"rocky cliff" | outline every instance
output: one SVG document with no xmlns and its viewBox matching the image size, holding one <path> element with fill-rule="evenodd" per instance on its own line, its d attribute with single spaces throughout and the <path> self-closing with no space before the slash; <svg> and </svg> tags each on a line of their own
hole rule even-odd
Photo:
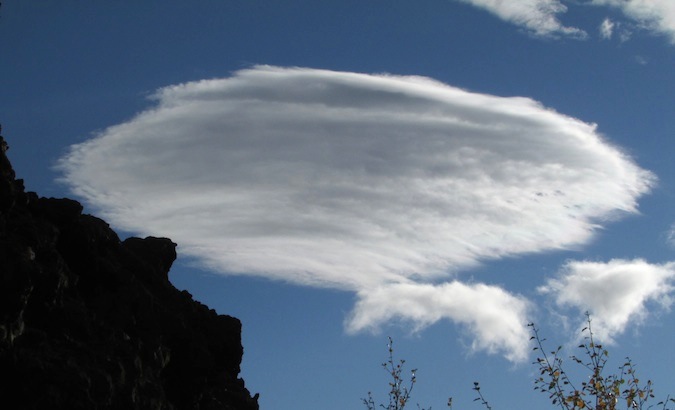
<svg viewBox="0 0 675 410">
<path fill-rule="evenodd" d="M 0 408 L 41 409 L 258 409 L 257 398 L 252 398 L 239 376 L 242 353 L 240 320 L 219 314 L 193 299 L 187 291 L 179 291 L 168 281 L 168 272 L 176 257 L 175 243 L 165 238 L 129 238 L 122 242 L 103 220 L 82 213 L 82 205 L 71 199 L 39 198 L 35 193 L 25 192 L 22 180 L 18 180 L 6 155 L 7 143 L 0 137 L 0 400 Z"/>
</svg>

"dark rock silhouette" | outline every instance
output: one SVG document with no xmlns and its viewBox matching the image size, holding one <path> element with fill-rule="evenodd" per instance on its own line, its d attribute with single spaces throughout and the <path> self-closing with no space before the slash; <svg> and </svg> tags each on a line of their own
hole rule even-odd
<svg viewBox="0 0 675 410">
<path fill-rule="evenodd" d="M 33 409 L 258 409 L 257 396 L 253 399 L 239 376 L 242 353 L 240 320 L 219 314 L 197 301 L 186 291 L 179 291 L 168 281 L 168 272 L 176 257 L 175 243 L 165 238 L 130 238 L 122 242 L 104 220 L 82 213 L 82 205 L 71 199 L 39 198 L 35 193 L 25 192 L 22 180 L 18 180 L 6 155 L 7 143 L 0 136 L 0 402 L 0 408 Z"/>
</svg>

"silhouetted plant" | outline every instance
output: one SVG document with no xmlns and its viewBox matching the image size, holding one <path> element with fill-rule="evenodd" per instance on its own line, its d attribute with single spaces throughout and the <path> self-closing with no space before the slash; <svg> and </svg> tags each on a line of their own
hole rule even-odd
<svg viewBox="0 0 675 410">
<path fill-rule="evenodd" d="M 473 390 L 477 392 L 477 396 L 474 400 L 474 402 L 478 401 L 488 410 L 492 410 L 492 408 L 489 404 L 488 402 L 482 394 L 479 382 L 474 382 L 474 385 Z M 451 408 L 451 404 L 447 405 Z M 452 403 L 450 398 L 449 403 Z"/>
<path fill-rule="evenodd" d="M 653 389 L 651 379 L 641 385 L 633 363 L 630 358 L 626 358 L 625 362 L 620 366 L 618 374 L 605 374 L 605 369 L 610 353 L 594 339 L 591 317 L 587 312 L 587 326 L 582 329 L 584 336 L 584 342 L 577 347 L 584 351 L 583 359 L 573 355 L 570 359 L 590 372 L 588 380 L 577 384 L 570 378 L 564 366 L 565 362 L 561 356 L 562 345 L 547 354 L 543 344 L 544 340 L 540 337 L 538 328 L 533 324 L 529 324 L 533 333 L 532 339 L 536 344 L 534 350 L 540 352 L 540 356 L 532 363 L 539 367 L 540 375 L 534 382 L 534 389 L 548 394 L 552 404 L 565 410 L 584 409 L 607 410 L 614 410 L 624 407 L 628 409 L 646 409 L 651 407 L 645 407 L 648 400 L 654 398 Z M 668 404 L 675 401 L 669 395 L 665 400 L 656 404 L 663 410 L 669 410 Z"/>
<path fill-rule="evenodd" d="M 383 369 L 390 375 L 388 398 L 388 405 L 380 404 L 379 407 L 388 410 L 403 410 L 409 402 L 415 384 L 417 380 L 416 375 L 417 369 L 411 370 L 411 377 L 406 385 L 403 374 L 405 360 L 399 360 L 397 363 L 394 358 L 393 339 L 389 336 L 388 343 L 388 361 L 382 364 Z M 362 401 L 368 410 L 375 410 L 377 407 L 371 392 L 368 392 L 367 397 L 362 399 Z M 416 407 L 420 408 L 419 403 Z"/>
<path fill-rule="evenodd" d="M 655 406 L 646 406 L 649 400 L 654 399 L 653 384 L 651 380 L 641 384 L 636 372 L 636 367 L 629 357 L 619 367 L 619 374 L 606 374 L 605 370 L 610 353 L 594 339 L 590 314 L 586 313 L 587 326 L 583 328 L 584 342 L 577 347 L 583 350 L 582 358 L 575 355 L 570 357 L 571 362 L 579 365 L 591 373 L 586 380 L 576 384 L 570 377 L 565 367 L 567 363 L 561 356 L 562 346 L 547 353 L 543 343 L 547 340 L 540 336 L 539 329 L 532 323 L 528 324 L 533 334 L 531 338 L 535 343 L 534 351 L 540 352 L 533 364 L 539 368 L 539 375 L 534 381 L 534 390 L 548 394 L 552 404 L 564 410 L 617 410 L 623 408 L 627 410 L 646 410 Z M 416 381 L 416 369 L 411 370 L 411 378 L 406 386 L 402 374 L 405 361 L 394 362 L 393 341 L 390 336 L 388 346 L 389 357 L 387 362 L 382 365 L 391 378 L 388 405 L 380 404 L 379 407 L 388 410 L 403 410 L 410 400 L 411 394 Z M 479 382 L 474 382 L 473 390 L 477 393 L 476 401 L 488 410 L 493 409 L 482 393 Z M 675 401 L 670 395 L 664 400 L 655 404 L 661 410 L 674 410 L 670 407 Z M 368 392 L 367 398 L 361 399 L 368 410 L 373 410 L 377 408 L 371 392 Z M 446 404 L 451 409 L 453 401 L 451 396 Z"/>
</svg>

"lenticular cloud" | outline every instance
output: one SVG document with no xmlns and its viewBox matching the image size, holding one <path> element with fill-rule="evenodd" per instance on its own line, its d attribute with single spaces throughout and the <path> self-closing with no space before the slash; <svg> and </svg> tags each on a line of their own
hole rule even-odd
<svg viewBox="0 0 675 410">
<path fill-rule="evenodd" d="M 125 123 L 110 127 L 93 139 L 73 147 L 60 163 L 66 184 L 117 227 L 137 233 L 169 236 L 181 245 L 181 251 L 220 272 L 264 276 L 300 284 L 353 290 L 366 302 L 394 303 L 388 298 L 367 298 L 368 291 L 399 284 L 426 286 L 481 261 L 512 255 L 572 247 L 588 241 L 598 225 L 618 212 L 636 212 L 636 199 L 649 190 L 653 177 L 598 135 L 595 126 L 553 111 L 532 100 L 519 97 L 505 98 L 468 92 L 426 78 L 360 74 L 308 69 L 261 66 L 237 72 L 228 78 L 186 83 L 158 90 L 155 105 Z M 445 306 L 446 318 L 462 322 L 463 315 Z M 409 316 L 420 324 L 435 321 Z M 495 347 L 494 339 L 483 343 Z M 448 288 L 434 294 L 448 294 Z"/>
</svg>

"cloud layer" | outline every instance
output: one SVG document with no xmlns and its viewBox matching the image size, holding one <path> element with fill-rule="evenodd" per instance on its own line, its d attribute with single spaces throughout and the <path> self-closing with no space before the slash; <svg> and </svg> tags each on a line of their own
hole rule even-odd
<svg viewBox="0 0 675 410">
<path fill-rule="evenodd" d="M 647 316 L 646 303 L 653 302 L 667 309 L 672 303 L 673 284 L 675 283 L 675 262 L 663 264 L 651 264 L 639 259 L 635 260 L 623 260 L 617 259 L 606 262 L 573 261 L 566 264 L 558 274 L 558 278 L 548 280 L 547 284 L 538 290 L 551 295 L 559 306 L 570 306 L 590 313 L 594 321 L 594 333 L 600 339 L 611 341 L 613 335 L 624 332 L 629 323 L 640 324 Z"/>
<path fill-rule="evenodd" d="M 340 288 L 357 292 L 360 301 L 347 326 L 353 330 L 372 328 L 396 316 L 423 326 L 444 317 L 470 326 L 478 348 L 510 351 L 511 358 L 519 356 L 508 336 L 521 333 L 526 322 L 521 298 L 484 285 L 438 284 L 461 269 L 504 256 L 568 248 L 588 242 L 598 225 L 622 212 L 636 212 L 636 199 L 649 190 L 654 178 L 598 135 L 595 126 L 547 109 L 535 101 L 520 97 L 505 98 L 468 92 L 426 78 L 360 74 L 298 68 L 261 66 L 236 72 L 232 77 L 181 84 L 161 89 L 155 95 L 155 106 L 125 123 L 108 128 L 92 140 L 72 147 L 60 163 L 67 184 L 115 226 L 137 233 L 169 236 L 180 244 L 180 251 L 221 272 L 261 276 L 306 285 Z M 521 317 L 521 326 L 504 333 L 484 330 L 498 310 L 489 306 L 499 306 L 510 327 Z M 404 308 L 397 301 L 419 302 L 427 292 L 435 302 L 420 305 L 419 310 Z M 448 301 L 458 295 L 470 302 L 458 305 Z M 396 293 L 396 298 L 381 297 L 382 292 Z M 482 309 L 492 312 L 468 318 Z"/>
</svg>

